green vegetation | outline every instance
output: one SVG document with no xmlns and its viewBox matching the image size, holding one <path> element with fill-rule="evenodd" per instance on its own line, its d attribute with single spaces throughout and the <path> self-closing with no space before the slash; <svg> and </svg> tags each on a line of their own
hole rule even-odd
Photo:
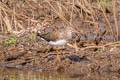
<svg viewBox="0 0 120 80">
<path fill-rule="evenodd" d="M 29 39 L 35 39 L 36 37 L 36 35 L 34 34 L 30 34 L 29 36 L 28 34 Z"/>
<path fill-rule="evenodd" d="M 16 77 L 12 76 L 10 76 L 8 80 L 16 80 Z"/>
<path fill-rule="evenodd" d="M 97 49 L 95 53 L 98 54 L 103 52 L 101 51 L 103 50 L 99 49 L 98 50 Z"/>
<path fill-rule="evenodd" d="M 104 7 L 108 7 L 112 6 L 112 1 L 102 0 L 101 0 L 99 4 L 98 3 L 98 8 L 101 8 L 102 4 Z"/>
<path fill-rule="evenodd" d="M 7 45 L 8 45 L 15 44 L 13 43 L 20 41 L 18 39 L 14 37 L 10 37 L 10 39 L 4 43 Z"/>
</svg>

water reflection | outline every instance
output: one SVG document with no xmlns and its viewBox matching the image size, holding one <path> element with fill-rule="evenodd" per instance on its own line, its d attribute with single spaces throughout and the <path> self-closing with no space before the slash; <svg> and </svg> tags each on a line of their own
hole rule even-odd
<svg viewBox="0 0 120 80">
<path fill-rule="evenodd" d="M 119 73 L 115 72 L 109 73 L 105 72 L 107 73 L 96 73 L 98 72 L 94 73 L 96 72 L 92 73 L 84 73 L 74 72 L 70 73 L 68 72 L 64 73 L 50 72 L 37 72 L 30 70 L 25 70 L 10 68 L 0 67 L 0 80 L 120 80 L 120 76 Z"/>
<path fill-rule="evenodd" d="M 42 72 L 37 72 L 30 70 L 26 70 L 18 69 L 10 68 L 0 67 L 0 80 L 71 80 L 69 79 L 65 76 L 59 73 L 55 72 L 51 73 L 52 72 L 44 72 L 40 73 Z"/>
</svg>

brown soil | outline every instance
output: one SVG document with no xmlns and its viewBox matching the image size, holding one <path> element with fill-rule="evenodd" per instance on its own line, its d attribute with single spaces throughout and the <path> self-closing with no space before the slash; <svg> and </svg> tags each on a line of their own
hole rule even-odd
<svg viewBox="0 0 120 80">
<path fill-rule="evenodd" d="M 66 21 L 66 19 L 69 23 L 70 19 L 70 13 L 71 12 L 66 10 L 64 18 L 54 12 L 50 6 L 45 6 L 49 4 L 43 0 L 39 0 L 23 1 L 9 0 L 6 2 L 0 2 L 1 3 L 8 6 L 11 10 L 14 10 L 14 5 L 16 5 L 16 21 L 23 26 L 25 26 L 23 30 L 23 31 L 21 29 L 21 27 L 15 28 L 14 26 L 13 29 L 18 31 L 19 33 L 19 34 L 12 35 L 11 33 L 3 34 L 3 32 L 1 33 L 0 37 L 0 65 L 3 66 L 21 68 L 30 69 L 38 71 L 56 71 L 56 70 L 61 72 L 64 71 L 87 72 L 95 72 L 93 71 L 102 72 L 120 72 L 120 42 L 118 41 L 114 41 L 114 39 L 120 40 L 119 39 L 119 37 L 114 36 L 110 31 L 110 29 L 108 29 L 108 24 L 105 19 L 101 10 L 99 9 L 94 8 L 96 12 L 95 12 L 94 16 L 85 10 L 84 9 L 83 12 L 80 16 L 79 13 L 73 12 L 73 18 L 72 27 L 78 32 L 75 34 L 73 34 L 74 39 L 72 40 L 71 44 L 74 45 L 76 40 L 77 48 L 78 49 L 72 48 L 66 45 L 63 47 L 54 47 L 49 45 L 38 37 L 34 36 L 39 29 L 40 31 L 42 27 L 43 28 L 57 27 L 61 28 L 69 25 Z M 115 27 L 112 9 L 111 7 L 109 8 L 106 7 L 105 10 L 107 17 L 112 26 L 113 32 L 116 33 L 115 31 Z M 119 8 L 116 10 L 118 25 L 120 24 L 120 12 Z M 8 11 L 9 9 L 4 6 L 6 12 L 9 16 L 8 20 L 12 16 L 13 19 L 13 15 L 9 14 L 14 12 Z M 12 37 L 19 39 L 13 43 L 7 43 L 11 38 Z M 96 0 L 91 0 L 93 6 L 95 6 Z M 60 60 L 59 62 L 57 57 L 56 59 L 57 54 L 59 54 Z M 62 4 L 65 6 L 63 7 L 69 6 L 64 4 L 64 0 Z M 115 6 L 120 7 L 118 2 Z M 57 48 L 62 48 L 58 51 L 57 52 Z M 51 2 L 51 4 L 55 4 L 55 2 Z M 96 29 L 96 25 L 97 25 L 99 29 Z M 55 9 L 57 10 L 58 6 Z M 79 9 L 79 6 L 77 6 L 78 8 Z M 20 30 L 23 32 L 21 32 L 19 31 Z M 54 5 L 55 6 L 58 4 Z M 71 6 L 70 9 L 71 11 Z M 93 21 L 95 20 L 96 22 Z M 15 25 L 14 23 L 13 26 Z M 50 29 L 46 30 L 47 31 Z"/>
<path fill-rule="evenodd" d="M 56 70 L 61 72 L 62 71 L 67 71 L 90 72 L 95 71 L 102 72 L 111 71 L 115 71 L 119 72 L 120 70 L 120 64 L 119 66 L 120 61 L 120 57 L 119 52 L 120 54 L 119 45 L 120 45 L 119 42 L 109 42 L 102 41 L 101 46 L 96 46 L 92 41 L 90 42 L 83 41 L 77 42 L 78 47 L 79 50 L 77 52 L 75 49 L 68 46 L 67 45 L 61 48 L 59 47 L 57 48 L 60 48 L 59 52 L 56 51 L 56 47 L 51 46 L 47 44 L 38 37 L 31 39 L 28 37 L 24 36 L 19 37 L 19 42 L 15 42 L 14 44 L 8 45 L 2 44 L 0 47 L 0 65 L 3 66 L 21 68 L 30 69 L 40 71 L 49 71 L 53 70 L 56 71 Z M 59 53 L 60 61 L 58 61 L 57 57 L 56 59 L 57 53 Z M 82 44 L 82 46 L 78 45 L 78 44 Z M 3 41 L 5 41 L 4 39 Z"/>
</svg>

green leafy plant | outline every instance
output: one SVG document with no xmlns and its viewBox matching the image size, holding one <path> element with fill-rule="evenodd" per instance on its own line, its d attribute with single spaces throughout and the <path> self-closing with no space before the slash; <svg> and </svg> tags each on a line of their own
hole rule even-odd
<svg viewBox="0 0 120 80">
<path fill-rule="evenodd" d="M 16 38 L 12 37 L 11 36 L 9 40 L 5 42 L 6 45 L 10 45 L 14 43 L 20 41 Z"/>
<path fill-rule="evenodd" d="M 99 54 L 100 53 L 103 51 L 100 49 L 98 49 L 98 51 L 97 49 L 95 53 Z"/>
<path fill-rule="evenodd" d="M 29 39 L 35 39 L 36 37 L 37 36 L 33 34 L 29 34 L 31 35 L 28 35 Z"/>
<path fill-rule="evenodd" d="M 102 5 L 104 5 L 104 7 L 108 7 L 112 6 L 112 1 L 102 0 L 101 0 L 99 4 L 98 3 L 98 8 L 101 8 Z"/>
</svg>

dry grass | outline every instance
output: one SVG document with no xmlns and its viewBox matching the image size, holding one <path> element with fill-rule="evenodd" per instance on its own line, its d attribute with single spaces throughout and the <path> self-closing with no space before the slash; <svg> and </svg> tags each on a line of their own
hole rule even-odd
<svg viewBox="0 0 120 80">
<path fill-rule="evenodd" d="M 116 28 L 116 33 L 118 37 L 119 35 L 119 30 L 118 23 L 116 15 L 116 0 L 112 0 L 113 5 L 112 3 L 113 7 L 113 13 L 115 26 Z"/>
<path fill-rule="evenodd" d="M 119 32 L 118 21 L 116 16 L 118 15 L 118 12 L 116 12 L 116 4 L 120 4 L 118 1 L 114 0 L 109 0 L 113 3 L 111 5 L 107 5 L 107 8 L 106 5 L 110 2 L 106 0 L 42 0 L 35 0 L 23 1 L 9 0 L 6 2 L 0 2 L 0 32 L 3 33 L 18 33 L 22 30 L 26 30 L 26 28 L 28 28 L 32 27 L 37 28 L 35 27 L 38 23 L 41 24 L 43 26 L 47 25 L 52 24 L 58 19 L 60 19 L 63 23 L 64 25 L 68 25 L 73 26 L 79 28 L 82 26 L 80 25 L 78 26 L 74 25 L 74 21 L 78 18 L 83 25 L 87 23 L 91 29 L 92 28 L 94 27 L 94 31 L 97 35 L 98 34 L 100 30 L 99 27 L 99 16 L 102 15 L 102 17 L 106 22 L 107 25 L 106 28 L 108 27 L 108 31 L 109 31 L 109 29 L 112 34 L 113 35 L 117 34 L 117 36 L 119 36 Z M 114 28 L 111 24 L 109 13 L 108 15 L 105 11 L 106 9 L 110 9 L 110 11 L 112 7 L 113 9 L 111 13 L 113 13 L 114 21 L 116 32 L 114 32 L 113 28 Z M 101 3 L 101 1 L 106 1 L 106 3 Z M 92 24 L 92 26 L 89 25 L 90 24 Z M 100 7 L 100 8 L 98 7 L 99 5 Z M 86 27 L 85 25 L 84 27 Z"/>
</svg>

